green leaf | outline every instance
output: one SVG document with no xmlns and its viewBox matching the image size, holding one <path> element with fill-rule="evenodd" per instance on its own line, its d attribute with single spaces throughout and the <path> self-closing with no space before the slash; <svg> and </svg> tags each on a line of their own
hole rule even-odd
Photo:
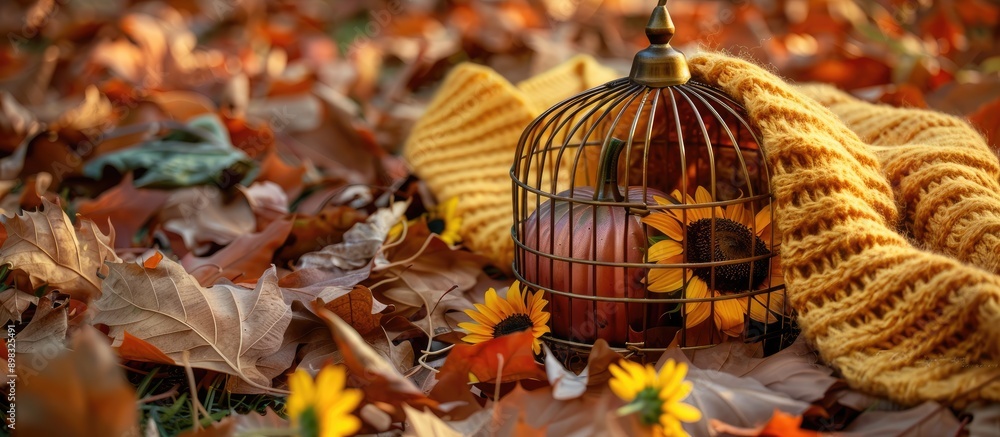
<svg viewBox="0 0 1000 437">
<path fill-rule="evenodd" d="M 232 145 L 226 129 L 214 114 L 194 118 L 186 125 L 174 126 L 174 130 L 162 138 L 99 157 L 87 163 L 83 172 L 85 176 L 95 179 L 101 178 L 105 167 L 110 166 L 122 173 L 134 171 L 136 175 L 135 187 L 172 188 L 214 183 L 225 186 L 233 185 L 238 182 L 246 186 L 255 178 L 258 169 L 254 161 L 241 150 Z"/>
</svg>

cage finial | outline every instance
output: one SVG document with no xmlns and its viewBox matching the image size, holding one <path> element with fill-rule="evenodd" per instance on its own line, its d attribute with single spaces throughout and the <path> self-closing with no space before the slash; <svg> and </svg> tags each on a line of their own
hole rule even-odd
<svg viewBox="0 0 1000 437">
<path fill-rule="evenodd" d="M 632 82 L 651 87 L 666 87 L 687 83 L 691 76 L 685 56 L 679 51 L 670 46 L 669 42 L 674 34 L 675 28 L 666 7 L 666 0 L 659 0 L 658 4 L 653 10 L 645 30 L 647 36 L 650 42 L 650 46 L 638 52 L 634 59 L 630 75 Z"/>
</svg>

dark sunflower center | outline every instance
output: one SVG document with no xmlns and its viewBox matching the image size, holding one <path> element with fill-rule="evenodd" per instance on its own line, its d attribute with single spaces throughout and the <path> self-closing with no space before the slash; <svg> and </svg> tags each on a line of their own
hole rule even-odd
<svg viewBox="0 0 1000 437">
<path fill-rule="evenodd" d="M 699 219 L 689 224 L 686 231 L 688 261 L 698 263 L 738 260 L 770 254 L 766 244 L 746 226 L 730 219 L 715 218 L 714 242 L 712 238 L 712 219 Z M 715 267 L 714 289 L 724 293 L 733 293 L 758 288 L 769 276 L 769 264 L 765 258 L 754 262 L 744 262 Z M 712 267 L 695 268 L 692 273 L 712 286 Z"/>
<path fill-rule="evenodd" d="M 298 419 L 299 431 L 299 435 L 303 437 L 319 437 L 320 433 L 320 424 L 314 407 L 310 406 L 305 409 L 300 415 Z"/>
<path fill-rule="evenodd" d="M 639 412 L 641 422 L 646 425 L 653 425 L 659 423 L 662 412 L 663 401 L 660 399 L 658 390 L 652 387 L 647 387 L 638 393 L 634 401 L 642 406 Z"/>
<path fill-rule="evenodd" d="M 494 338 L 529 329 L 533 327 L 533 324 L 529 316 L 525 314 L 515 314 L 506 318 L 499 323 L 495 325 L 493 334 Z"/>
<path fill-rule="evenodd" d="M 446 223 L 443 219 L 439 218 L 434 218 L 436 219 L 429 220 L 427 224 L 428 228 L 432 233 L 436 234 L 440 234 L 444 232 Z"/>
</svg>

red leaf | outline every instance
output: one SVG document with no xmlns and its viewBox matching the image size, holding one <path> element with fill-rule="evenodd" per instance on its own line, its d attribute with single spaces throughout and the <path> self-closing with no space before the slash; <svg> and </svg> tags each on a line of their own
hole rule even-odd
<svg viewBox="0 0 1000 437">
<path fill-rule="evenodd" d="M 143 261 L 143 267 L 147 269 L 155 269 L 163 258 L 162 252 L 156 251 L 154 254 Z"/>
</svg>

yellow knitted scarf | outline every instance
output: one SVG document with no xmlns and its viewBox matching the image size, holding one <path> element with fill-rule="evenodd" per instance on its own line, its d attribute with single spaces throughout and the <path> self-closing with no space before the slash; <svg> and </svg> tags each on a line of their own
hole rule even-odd
<svg viewBox="0 0 1000 437">
<path fill-rule="evenodd" d="M 1000 400 L 1000 238 L 1000 165 L 979 134 L 962 120 L 934 112 L 866 104 L 827 86 L 793 87 L 754 64 L 720 54 L 703 53 L 689 59 L 694 79 L 719 87 L 745 106 L 753 124 L 760 130 L 771 170 L 776 223 L 783 235 L 781 254 L 789 303 L 798 312 L 797 324 L 825 361 L 838 369 L 852 386 L 909 405 L 932 399 L 958 406 L 977 399 Z M 404 154 L 440 198 L 459 196 L 465 222 L 462 233 L 470 248 L 492 257 L 501 266 L 511 265 L 511 183 L 508 173 L 520 131 L 548 105 L 615 76 L 583 57 L 515 88 L 487 68 L 458 66 L 415 128 Z"/>
</svg>

